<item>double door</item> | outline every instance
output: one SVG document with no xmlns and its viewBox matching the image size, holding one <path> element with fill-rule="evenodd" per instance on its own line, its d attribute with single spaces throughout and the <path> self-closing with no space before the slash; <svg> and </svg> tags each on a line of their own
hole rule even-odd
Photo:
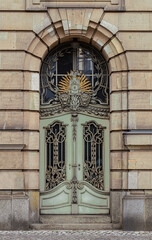
<svg viewBox="0 0 152 240">
<path fill-rule="evenodd" d="M 65 114 L 54 116 L 47 119 L 42 119 L 40 123 L 40 191 L 40 210 L 41 214 L 109 214 L 109 123 L 108 119 L 101 119 L 95 116 L 84 114 Z"/>
</svg>

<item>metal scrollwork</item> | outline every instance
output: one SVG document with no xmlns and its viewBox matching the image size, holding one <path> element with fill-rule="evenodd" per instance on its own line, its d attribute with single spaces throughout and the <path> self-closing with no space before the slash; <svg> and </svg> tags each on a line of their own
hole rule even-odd
<svg viewBox="0 0 152 240">
<path fill-rule="evenodd" d="M 46 128 L 46 138 L 45 138 L 47 150 L 47 161 L 46 180 L 46 190 L 52 189 L 53 188 L 57 186 L 57 185 L 65 180 L 66 180 L 65 158 L 65 150 L 66 130 L 66 126 L 64 125 L 60 122 L 56 122 Z"/>
<path fill-rule="evenodd" d="M 108 108 L 109 101 L 108 84 L 109 76 L 107 64 L 105 60 L 95 49 L 91 47 L 81 43 L 77 49 L 78 50 L 73 49 L 70 44 L 64 47 L 60 47 L 57 51 L 52 51 L 45 59 L 42 65 L 41 72 L 41 82 L 40 80 L 41 92 L 40 94 L 41 98 L 41 117 L 44 117 L 56 114 L 56 113 L 76 111 L 77 112 L 84 112 L 91 113 L 105 117 L 108 117 L 109 111 L 109 106 Z M 70 69 L 66 70 L 69 71 L 65 76 L 66 71 L 58 72 L 58 66 L 63 60 L 72 59 L 71 55 L 73 57 L 77 71 Z M 79 64 L 82 65 L 89 64 L 87 70 L 79 71 Z M 78 57 L 85 59 L 83 63 L 81 59 L 78 64 Z M 100 106 L 104 107 L 101 110 Z M 78 52 L 76 56 L 76 51 Z M 86 74 L 83 73 L 86 71 Z"/>
<path fill-rule="evenodd" d="M 91 99 L 91 95 L 90 94 L 92 91 L 90 82 L 87 79 L 84 75 L 83 73 L 81 76 L 81 73 L 73 71 L 71 71 L 71 73 L 66 76 L 63 77 L 59 85 L 59 99 L 63 108 L 68 107 L 69 107 L 70 110 L 75 111 L 81 106 L 86 107 L 87 107 Z"/>
<path fill-rule="evenodd" d="M 72 189 L 72 202 L 70 203 L 74 204 L 77 204 L 77 189 L 82 190 L 84 187 L 84 185 L 77 180 L 76 176 L 75 175 L 71 181 L 70 182 L 68 186 L 67 184 L 67 189 Z"/>
<path fill-rule="evenodd" d="M 55 187 L 60 183 L 66 180 L 66 175 L 65 164 L 62 163 L 62 162 L 58 162 L 60 163 L 54 164 L 54 167 L 50 166 L 48 166 L 48 169 L 46 171 L 46 190 L 47 190 L 51 189 Z"/>
<path fill-rule="evenodd" d="M 104 183 L 103 166 L 102 162 L 103 156 L 102 150 L 103 146 L 102 147 L 104 140 L 104 130 L 101 125 L 99 125 L 94 122 L 89 122 L 84 125 L 83 124 L 83 129 L 84 149 L 85 154 L 84 159 L 85 157 L 84 165 L 83 176 L 84 180 L 88 182 L 95 187 L 101 190 L 105 189 L 104 188 Z"/>
<path fill-rule="evenodd" d="M 76 113 L 81 112 L 85 112 L 91 114 L 95 114 L 93 115 L 100 116 L 105 118 L 109 118 L 109 108 L 105 108 L 99 107 L 92 105 L 88 105 L 88 107 L 79 107 L 76 112 Z M 69 112 L 70 110 L 65 104 L 65 107 L 63 108 L 59 105 L 57 105 L 53 107 L 43 108 L 41 109 L 40 112 L 42 118 L 48 117 L 58 113 L 62 113 L 63 111 L 65 112 Z"/>
<path fill-rule="evenodd" d="M 73 132 L 73 141 L 76 141 L 77 131 L 77 130 L 78 116 L 76 115 L 72 115 L 71 122 L 72 120 Z"/>
<path fill-rule="evenodd" d="M 90 183 L 91 184 L 95 187 L 101 190 L 102 189 L 103 191 L 104 187 L 104 177 L 103 173 L 102 166 L 100 166 L 96 167 L 94 163 L 87 161 L 84 164 L 84 173 L 83 171 L 84 180 Z"/>
</svg>

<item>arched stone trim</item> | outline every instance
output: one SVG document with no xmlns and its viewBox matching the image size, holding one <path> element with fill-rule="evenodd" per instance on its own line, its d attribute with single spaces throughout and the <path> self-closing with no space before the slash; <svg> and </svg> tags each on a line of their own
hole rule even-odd
<svg viewBox="0 0 152 240">
<path fill-rule="evenodd" d="M 101 51 L 105 58 L 110 61 L 110 59 L 115 57 L 118 55 L 123 55 L 124 49 L 122 45 L 118 39 L 115 35 L 118 31 L 117 27 L 113 25 L 102 20 L 104 13 L 103 9 L 82 9 L 81 12 L 77 9 L 73 10 L 71 9 L 67 9 L 61 8 L 63 9 L 48 9 L 48 14 L 51 19 L 51 24 L 49 25 L 41 31 L 36 33 L 36 36 L 31 43 L 27 50 L 27 51 L 33 55 L 31 61 L 34 62 L 34 55 L 42 59 L 43 59 L 47 52 L 54 47 L 60 42 L 60 43 L 71 40 L 76 37 L 78 40 L 90 43 L 94 46 L 100 51 Z M 116 60 L 117 64 L 109 63 L 109 66 L 112 67 L 111 71 L 120 71 L 120 67 L 118 63 L 118 58 L 121 63 L 123 57 L 118 56 Z M 126 67 L 122 67 L 122 70 L 127 70 L 127 62 L 124 57 L 123 63 Z M 25 63 L 25 70 L 26 68 L 26 60 Z"/>
</svg>

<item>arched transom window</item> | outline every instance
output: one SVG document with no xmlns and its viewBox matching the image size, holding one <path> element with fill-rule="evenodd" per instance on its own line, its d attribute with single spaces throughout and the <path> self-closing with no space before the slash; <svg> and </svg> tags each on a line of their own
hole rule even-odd
<svg viewBox="0 0 152 240">
<path fill-rule="evenodd" d="M 91 111 L 88 109 L 94 109 L 90 106 L 102 107 L 101 106 L 105 108 L 108 107 L 109 101 L 109 78 L 108 67 L 106 61 L 102 55 L 94 48 L 89 45 L 83 43 L 75 42 L 60 45 L 51 51 L 46 57 L 43 62 L 41 69 L 41 85 L 40 83 L 41 91 L 41 108 L 43 113 L 46 112 L 43 108 L 56 106 L 60 113 L 61 109 L 66 111 L 70 110 Z"/>
</svg>

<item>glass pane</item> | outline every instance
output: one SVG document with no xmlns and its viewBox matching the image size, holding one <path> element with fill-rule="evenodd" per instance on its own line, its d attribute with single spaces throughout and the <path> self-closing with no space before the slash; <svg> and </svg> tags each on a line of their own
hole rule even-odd
<svg viewBox="0 0 152 240">
<path fill-rule="evenodd" d="M 88 122 L 88 123 L 84 125 L 83 129 L 84 147 L 84 169 L 83 174 L 84 180 L 88 182 L 97 188 L 102 189 L 104 188 L 103 167 L 102 169 L 102 160 L 103 136 L 103 131 L 102 127 L 94 122 Z"/>
<path fill-rule="evenodd" d="M 71 72 L 69 71 L 73 70 L 73 53 L 71 52 L 69 53 L 65 53 L 63 57 L 58 58 L 58 74 L 67 74 L 67 72 Z"/>
<path fill-rule="evenodd" d="M 66 179 L 65 168 L 65 148 L 66 132 L 66 128 L 63 124 L 59 122 L 55 122 L 55 123 L 49 126 L 46 130 L 46 152 L 47 160 L 46 179 L 46 191 L 55 187 Z"/>
<path fill-rule="evenodd" d="M 89 93 L 91 97 L 90 99 L 90 103 L 95 104 L 101 104 L 108 105 L 109 101 L 109 95 L 108 90 L 109 92 L 108 80 L 109 76 L 108 71 L 108 67 L 106 62 L 102 55 L 99 52 L 89 45 L 82 43 L 78 43 L 76 47 L 71 47 L 71 43 L 67 43 L 60 46 L 51 52 L 49 54 L 44 60 L 41 70 L 41 85 L 40 83 L 41 89 L 41 106 L 51 104 L 61 103 L 59 96 L 59 89 L 58 85 L 64 75 L 67 75 L 67 72 L 78 70 L 78 74 L 77 79 L 80 78 L 80 85 L 82 80 L 80 77 L 84 74 L 85 78 L 88 78 L 91 84 L 90 87 L 92 88 Z M 83 89 L 80 89 L 80 93 L 86 91 L 84 87 L 86 79 L 81 85 L 83 85 Z M 69 95 L 70 88 L 68 88 L 67 92 Z M 70 76 L 68 80 L 70 83 Z"/>
<path fill-rule="evenodd" d="M 76 70 L 80 71 L 84 74 L 86 75 L 88 74 L 92 74 L 92 69 L 93 67 L 92 63 L 92 59 L 86 54 L 85 53 L 82 48 L 79 48 L 77 51 L 77 55 L 76 64 L 77 68 L 76 66 Z"/>
</svg>

